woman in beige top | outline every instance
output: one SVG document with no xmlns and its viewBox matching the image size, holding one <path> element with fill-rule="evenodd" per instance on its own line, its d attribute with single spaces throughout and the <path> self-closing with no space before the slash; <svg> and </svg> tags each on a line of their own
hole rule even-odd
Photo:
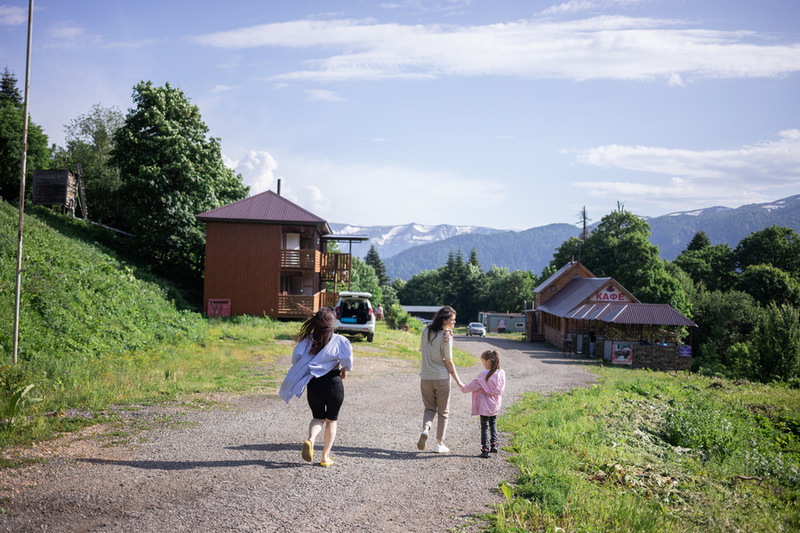
<svg viewBox="0 0 800 533">
<path fill-rule="evenodd" d="M 424 406 L 423 429 L 417 444 L 419 450 L 425 450 L 427 441 L 434 417 L 438 415 L 438 421 L 436 437 L 437 442 L 433 449 L 434 453 L 446 453 L 450 450 L 444 443 L 449 411 L 450 389 L 450 375 L 454 378 L 459 387 L 463 387 L 452 361 L 452 340 L 456 317 L 456 311 L 451 306 L 443 306 L 435 315 L 431 323 L 422 332 L 420 345 L 421 359 L 421 393 Z"/>
</svg>

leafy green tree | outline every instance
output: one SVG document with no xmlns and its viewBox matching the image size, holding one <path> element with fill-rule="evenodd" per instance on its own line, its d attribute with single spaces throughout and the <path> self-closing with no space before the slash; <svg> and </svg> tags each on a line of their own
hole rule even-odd
<svg viewBox="0 0 800 533">
<path fill-rule="evenodd" d="M 0 80 L 0 196 L 7 201 L 18 202 L 22 165 L 24 122 L 24 110 L 23 101 L 16 86 L 17 81 L 13 74 L 6 67 Z M 26 173 L 26 191 L 30 194 L 30 182 L 33 171 L 49 168 L 50 150 L 47 137 L 41 128 L 29 119 L 27 142 Z"/>
<path fill-rule="evenodd" d="M 444 266 L 434 270 L 425 270 L 414 275 L 398 290 L 398 298 L 403 305 L 421 305 L 426 306 L 443 305 L 443 285 L 442 278 Z"/>
<path fill-rule="evenodd" d="M 553 258 L 548 265 L 554 268 L 553 273 L 554 272 L 574 260 L 578 260 L 583 245 L 583 241 L 577 237 L 571 237 L 562 243 L 555 251 L 553 255 Z"/>
<path fill-rule="evenodd" d="M 800 311 L 790 306 L 770 304 L 760 318 L 752 337 L 751 350 L 755 354 L 752 359 L 754 376 L 762 382 L 777 381 L 786 381 L 800 377 Z"/>
<path fill-rule="evenodd" d="M 727 367 L 731 366 L 732 361 L 727 360 L 727 355 L 730 347 L 737 343 L 746 342 L 754 330 L 761 311 L 757 303 L 749 294 L 737 291 L 701 291 L 698 295 L 693 305 L 693 320 L 698 326 L 693 336 L 693 353 L 699 353 L 699 347 L 708 343 L 714 343 L 718 350 L 718 355 L 723 364 Z"/>
<path fill-rule="evenodd" d="M 581 262 L 598 277 L 613 277 L 636 296 L 639 300 L 648 303 L 665 303 L 685 314 L 690 314 L 691 307 L 679 282 L 673 278 L 666 272 L 657 247 L 649 242 L 650 226 L 643 220 L 621 207 L 602 218 L 600 223 L 585 241 Z"/>
<path fill-rule="evenodd" d="M 351 281 L 350 290 L 357 292 L 366 292 L 371 293 L 371 303 L 375 306 L 382 301 L 383 296 L 383 292 L 380 286 L 378 278 L 373 268 L 355 255 L 352 260 Z"/>
<path fill-rule="evenodd" d="M 182 91 L 167 84 L 163 87 L 156 87 L 150 82 L 142 82 L 135 86 L 132 97 L 135 105 L 127 114 L 124 125 L 113 134 L 114 145 L 110 164 L 120 168 L 121 186 L 119 190 L 120 200 L 126 204 L 125 229 L 136 235 L 139 251 L 163 267 L 187 268 L 197 276 L 202 272 L 205 240 L 204 227 L 194 218 L 197 214 L 246 197 L 248 190 L 241 178 L 223 165 L 219 139 L 207 136 L 208 128 L 202 120 L 197 106 L 191 104 Z"/>
<path fill-rule="evenodd" d="M 800 283 L 784 271 L 771 265 L 749 265 L 739 277 L 736 283 L 736 289 L 749 294 L 764 307 L 772 303 L 779 305 L 785 304 L 796 307 L 800 307 Z"/>
<path fill-rule="evenodd" d="M 691 244 L 676 258 L 675 264 L 688 274 L 696 284 L 703 284 L 708 291 L 719 290 L 729 290 L 735 283 L 734 263 L 735 259 L 732 250 L 728 244 L 711 245 L 691 248 Z"/>
<path fill-rule="evenodd" d="M 388 285 L 390 280 L 386 272 L 386 268 L 373 244 L 364 258 L 365 263 L 373 268 L 377 276 L 381 286 Z"/>
<path fill-rule="evenodd" d="M 533 272 L 520 270 L 510 272 L 497 272 L 487 290 L 488 294 L 488 310 L 494 310 L 498 312 L 521 312 L 525 302 L 533 301 L 535 296 L 534 290 L 538 284 L 538 278 Z"/>
<path fill-rule="evenodd" d="M 736 265 L 740 272 L 744 272 L 747 267 L 753 265 L 769 264 L 787 272 L 800 281 L 800 237 L 796 231 L 790 228 L 773 225 L 760 231 L 754 232 L 741 240 L 734 250 Z"/>
<path fill-rule="evenodd" d="M 119 170 L 110 164 L 111 154 L 113 147 L 113 134 L 124 124 L 124 117 L 117 107 L 105 108 L 96 103 L 87 114 L 80 115 L 74 119 L 65 127 L 66 137 L 66 147 L 53 154 L 54 164 L 57 168 L 66 168 L 75 171 L 80 163 L 86 191 L 87 202 L 93 219 L 114 226 L 123 210 L 117 195 L 121 182 Z"/>
</svg>

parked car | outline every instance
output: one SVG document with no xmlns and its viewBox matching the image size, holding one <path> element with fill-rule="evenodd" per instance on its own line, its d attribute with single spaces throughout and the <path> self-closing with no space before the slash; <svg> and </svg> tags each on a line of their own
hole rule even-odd
<svg viewBox="0 0 800 533">
<path fill-rule="evenodd" d="M 472 322 L 467 325 L 466 332 L 467 336 L 477 335 L 483 337 L 486 335 L 486 330 L 483 324 L 479 322 Z"/>
<path fill-rule="evenodd" d="M 367 342 L 373 342 L 376 319 L 370 301 L 371 293 L 363 292 L 352 292 L 346 291 L 339 293 L 339 299 L 334 309 L 336 317 L 334 332 L 348 335 L 359 334 L 366 336 Z"/>
</svg>

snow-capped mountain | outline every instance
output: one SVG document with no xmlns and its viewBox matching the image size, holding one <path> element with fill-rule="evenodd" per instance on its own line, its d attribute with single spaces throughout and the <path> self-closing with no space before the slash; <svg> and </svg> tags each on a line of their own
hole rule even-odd
<svg viewBox="0 0 800 533">
<path fill-rule="evenodd" d="M 347 224 L 329 223 L 333 232 L 339 234 L 352 234 L 367 235 L 370 240 L 360 244 L 353 243 L 353 254 L 363 258 L 369 250 L 371 245 L 374 245 L 381 258 L 386 259 L 414 246 L 433 243 L 452 237 L 468 233 L 484 235 L 509 231 L 482 227 L 470 226 L 456 226 L 443 224 L 432 226 L 412 223 L 398 226 L 360 226 Z"/>
</svg>

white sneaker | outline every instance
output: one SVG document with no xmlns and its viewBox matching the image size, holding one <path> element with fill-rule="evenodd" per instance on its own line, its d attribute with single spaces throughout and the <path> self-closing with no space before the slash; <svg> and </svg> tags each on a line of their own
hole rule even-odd
<svg viewBox="0 0 800 533">
<path fill-rule="evenodd" d="M 447 453 L 450 451 L 448 447 L 443 444 L 437 444 L 433 449 L 434 454 L 435 453 Z"/>
<path fill-rule="evenodd" d="M 418 441 L 417 446 L 419 450 L 425 450 L 426 446 L 426 442 L 429 435 L 428 430 L 424 430 L 421 434 Z"/>
</svg>

